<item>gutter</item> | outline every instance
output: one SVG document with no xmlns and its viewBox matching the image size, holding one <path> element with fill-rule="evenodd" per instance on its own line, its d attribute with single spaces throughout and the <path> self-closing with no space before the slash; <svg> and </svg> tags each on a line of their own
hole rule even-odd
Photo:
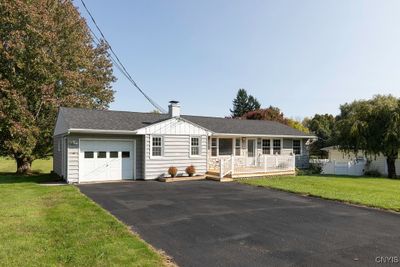
<svg viewBox="0 0 400 267">
<path fill-rule="evenodd" d="M 215 133 L 212 135 L 219 136 L 242 136 L 247 137 L 245 136 L 254 137 L 270 137 L 275 138 L 273 137 L 280 138 L 305 138 L 311 139 L 315 139 L 319 138 L 316 136 L 310 135 L 312 136 L 296 135 L 276 135 L 250 134 L 241 134 L 223 133 Z"/>
<path fill-rule="evenodd" d="M 106 134 L 110 134 L 133 135 L 131 134 L 135 135 L 136 133 L 136 131 L 124 130 L 109 130 L 91 129 L 85 129 L 77 128 L 73 128 L 68 130 L 68 134 L 73 133 L 95 133 L 99 134 L 101 133 Z"/>
</svg>

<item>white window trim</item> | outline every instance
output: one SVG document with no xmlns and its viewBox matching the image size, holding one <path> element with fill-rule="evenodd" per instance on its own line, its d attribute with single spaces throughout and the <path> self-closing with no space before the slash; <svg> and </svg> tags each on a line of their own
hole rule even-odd
<svg viewBox="0 0 400 267">
<path fill-rule="evenodd" d="M 247 155 L 249 154 L 248 146 L 249 148 L 248 144 L 249 140 L 253 140 L 254 142 L 254 156 L 252 157 L 257 157 L 258 150 L 257 143 L 257 138 L 247 138 L 246 141 L 246 155 L 244 155 L 248 158 L 251 158 Z"/>
<path fill-rule="evenodd" d="M 191 135 L 190 137 L 189 135 L 189 156 L 192 157 L 201 157 L 202 153 L 202 136 L 195 135 Z M 198 138 L 199 144 L 198 142 L 199 154 L 197 155 L 192 155 L 192 138 Z"/>
<path fill-rule="evenodd" d="M 213 158 L 219 158 L 224 157 L 226 158 L 232 156 L 230 155 L 220 155 L 219 152 L 219 139 L 232 139 L 232 151 L 233 155 L 235 155 L 235 138 L 233 137 L 213 137 L 211 138 L 210 149 L 210 157 Z M 212 139 L 215 138 L 217 142 L 216 141 L 216 145 L 217 155 L 215 156 L 212 155 Z M 242 142 L 241 143 L 242 145 Z M 241 150 L 242 152 L 242 149 Z"/>
<path fill-rule="evenodd" d="M 303 155 L 303 144 L 302 139 L 293 139 L 292 142 L 292 150 L 294 155 Z M 294 152 L 294 148 L 293 150 L 294 146 L 293 143 L 295 141 L 299 141 L 300 143 L 300 154 L 295 154 Z"/>
<path fill-rule="evenodd" d="M 283 139 L 283 138 L 278 139 L 276 138 L 274 139 L 272 139 L 272 147 L 271 145 L 272 149 L 272 154 L 270 155 L 275 155 L 274 150 L 275 144 L 274 146 L 274 141 L 276 140 L 280 140 L 280 150 L 279 148 L 280 154 L 278 155 L 282 155 Z"/>
<path fill-rule="evenodd" d="M 217 137 L 213 137 L 211 138 L 210 147 L 210 154 L 211 158 L 215 158 L 219 157 L 219 138 Z M 213 146 L 212 143 L 212 139 L 216 139 L 216 146 L 215 146 L 217 154 L 216 152 L 216 156 L 213 156 L 212 153 Z"/>
<path fill-rule="evenodd" d="M 160 135 L 150 135 L 150 141 L 149 139 L 150 145 L 150 158 L 155 159 L 159 158 L 163 158 L 164 156 L 164 136 Z M 161 156 L 153 156 L 153 138 L 161 138 Z"/>
<path fill-rule="evenodd" d="M 237 138 L 233 138 L 233 152 L 234 156 L 241 156 L 242 152 L 242 139 L 239 137 L 235 137 Z M 236 155 L 236 149 L 239 148 L 239 155 Z M 236 141 L 239 140 L 239 147 L 236 146 Z"/>
<path fill-rule="evenodd" d="M 271 139 L 267 138 L 262 138 L 261 141 L 261 154 L 264 155 L 272 155 L 273 152 L 271 150 L 272 145 L 271 145 L 273 141 Z M 269 140 L 269 152 L 270 152 L 269 154 L 265 154 L 263 153 L 264 149 L 263 142 L 265 140 Z"/>
</svg>

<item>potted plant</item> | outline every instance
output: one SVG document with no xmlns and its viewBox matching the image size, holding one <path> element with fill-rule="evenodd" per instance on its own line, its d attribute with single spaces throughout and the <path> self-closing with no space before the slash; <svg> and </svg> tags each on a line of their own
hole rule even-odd
<svg viewBox="0 0 400 267">
<path fill-rule="evenodd" d="M 191 165 L 186 168 L 186 172 L 191 178 L 196 172 L 196 170 L 194 166 L 192 165 Z"/>
<path fill-rule="evenodd" d="M 176 167 L 172 166 L 170 168 L 169 166 L 168 172 L 171 176 L 172 177 L 176 177 L 178 170 Z"/>
</svg>

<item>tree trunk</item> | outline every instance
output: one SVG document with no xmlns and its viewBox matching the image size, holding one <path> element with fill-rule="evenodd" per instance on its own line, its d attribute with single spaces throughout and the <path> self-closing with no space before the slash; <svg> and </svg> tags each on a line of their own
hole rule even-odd
<svg viewBox="0 0 400 267">
<path fill-rule="evenodd" d="M 31 172 L 31 166 L 32 160 L 30 158 L 24 157 L 22 158 L 17 158 L 15 159 L 17 164 L 17 169 L 16 173 L 21 174 L 27 174 Z"/>
<path fill-rule="evenodd" d="M 388 174 L 388 178 L 393 178 L 393 179 L 397 178 L 396 173 L 395 160 L 396 162 L 397 157 L 396 157 L 391 156 L 386 158 L 387 164 Z"/>
</svg>

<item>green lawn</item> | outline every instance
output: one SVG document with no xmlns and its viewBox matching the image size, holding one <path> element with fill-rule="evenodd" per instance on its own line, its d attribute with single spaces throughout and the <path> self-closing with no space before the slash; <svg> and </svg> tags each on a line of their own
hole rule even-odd
<svg viewBox="0 0 400 267">
<path fill-rule="evenodd" d="M 400 180 L 381 178 L 351 177 L 327 176 L 292 176 L 288 177 L 281 177 L 254 179 L 242 179 L 238 182 L 258 186 L 269 187 L 297 193 L 305 194 L 334 200 L 338 200 L 347 202 L 397 211 L 400 211 Z"/>
<path fill-rule="evenodd" d="M 81 193 L 76 187 L 71 185 L 57 186 L 44 186 L 38 183 L 56 179 L 48 174 L 21 176 L 2 172 L 0 176 L 0 260 L 1 266 L 162 266 L 166 264 L 166 260 L 137 236 L 131 233 L 126 226 Z M 4 159 L 0 161 L 1 171 L 15 171 L 13 165 Z M 38 162 L 34 168 L 49 170 L 50 162 Z M 11 167 L 5 169 L 6 164 Z"/>
<path fill-rule="evenodd" d="M 52 163 L 53 165 L 52 158 L 48 158 L 50 159 L 40 159 L 33 161 L 32 167 L 32 171 L 34 172 L 45 173 L 49 173 L 53 168 Z M 16 172 L 16 163 L 14 159 L 8 158 L 0 157 L 0 173 L 5 172 Z"/>
</svg>

